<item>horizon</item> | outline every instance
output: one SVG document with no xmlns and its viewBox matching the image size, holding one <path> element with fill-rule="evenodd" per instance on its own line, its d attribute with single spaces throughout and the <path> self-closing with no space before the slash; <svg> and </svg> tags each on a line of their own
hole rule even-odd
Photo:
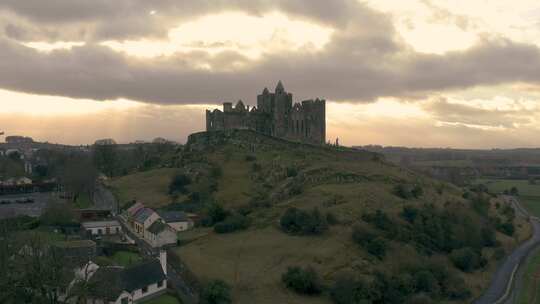
<svg viewBox="0 0 540 304">
<path fill-rule="evenodd" d="M 513 2 L 495 0 L 488 7 L 481 1 L 408 0 L 398 3 L 388 0 L 366 1 L 345 0 L 280 3 L 220 1 L 218 5 L 200 3 L 178 4 L 168 2 L 96 4 L 89 7 L 82 2 L 69 4 L 63 0 L 50 4 L 32 0 L 29 6 L 10 0 L 0 3 L 0 89 L 0 130 L 10 134 L 24 134 L 37 140 L 70 144 L 88 144 L 100 138 L 113 138 L 122 143 L 161 137 L 184 143 L 189 134 L 204 130 L 204 111 L 240 99 L 253 106 L 257 95 L 266 87 L 272 90 L 280 79 L 296 101 L 314 98 L 327 99 L 327 140 L 349 146 L 375 145 L 417 147 L 452 147 L 458 149 L 507 149 L 540 147 L 540 121 L 536 118 L 540 113 L 540 30 L 536 21 L 540 16 L 540 4 L 529 0 Z"/>
</svg>

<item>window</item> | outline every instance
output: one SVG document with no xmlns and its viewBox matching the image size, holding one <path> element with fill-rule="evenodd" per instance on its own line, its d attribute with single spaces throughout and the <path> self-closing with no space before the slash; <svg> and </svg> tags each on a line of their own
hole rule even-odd
<svg viewBox="0 0 540 304">
<path fill-rule="evenodd" d="M 119 229 L 120 231 L 119 227 L 116 227 L 115 231 L 117 232 L 115 233 L 119 233 Z"/>
<path fill-rule="evenodd" d="M 99 235 L 103 234 L 103 233 L 102 229 L 98 229 L 98 233 Z"/>
<path fill-rule="evenodd" d="M 161 281 L 157 283 L 157 287 L 160 288 L 163 286 L 164 281 Z"/>
<path fill-rule="evenodd" d="M 142 290 L 142 294 L 144 294 L 148 292 L 148 287 L 146 286 L 147 287 L 143 287 Z"/>
<path fill-rule="evenodd" d="M 128 297 L 125 297 L 121 299 L 121 304 L 128 304 Z"/>
</svg>

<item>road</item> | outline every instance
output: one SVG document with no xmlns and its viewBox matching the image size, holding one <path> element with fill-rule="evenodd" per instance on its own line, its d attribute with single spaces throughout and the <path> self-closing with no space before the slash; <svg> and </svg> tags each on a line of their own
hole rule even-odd
<svg viewBox="0 0 540 304">
<path fill-rule="evenodd" d="M 517 270 L 521 262 L 525 260 L 529 253 L 540 244 L 540 222 L 538 218 L 530 216 L 530 215 L 520 204 L 516 198 L 509 196 L 503 196 L 504 199 L 513 206 L 517 216 L 528 218 L 533 226 L 533 236 L 514 250 L 504 261 L 497 270 L 488 288 L 484 294 L 472 303 L 479 304 L 507 304 L 512 303 L 512 296 L 514 292 L 513 285 Z"/>
<path fill-rule="evenodd" d="M 12 201 L 8 204 L 0 204 L 0 219 L 13 217 L 17 216 L 24 215 L 35 217 L 39 217 L 43 212 L 48 205 L 49 201 L 55 198 L 53 193 L 30 193 L 11 195 L 4 195 L 0 196 L 0 201 Z M 32 203 L 24 203 L 26 204 L 15 203 L 16 200 L 21 199 L 25 199 L 27 198 L 31 198 L 35 201 Z"/>
<path fill-rule="evenodd" d="M 111 210 L 114 216 L 117 211 L 118 205 L 117 201 L 112 193 L 105 186 L 100 183 L 98 183 L 94 192 L 93 200 L 94 204 L 93 209 L 104 210 Z"/>
</svg>

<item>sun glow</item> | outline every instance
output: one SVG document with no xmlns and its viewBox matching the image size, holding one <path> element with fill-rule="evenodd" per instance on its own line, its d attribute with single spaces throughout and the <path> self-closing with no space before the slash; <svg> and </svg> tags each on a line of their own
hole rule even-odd
<svg viewBox="0 0 540 304">
<path fill-rule="evenodd" d="M 333 30 L 328 28 L 302 21 L 291 20 L 285 15 L 276 12 L 257 17 L 238 12 L 230 12 L 205 16 L 194 21 L 183 24 L 169 31 L 168 40 L 148 40 L 108 41 L 101 43 L 117 51 L 121 51 L 133 56 L 146 57 L 168 56 L 178 52 L 203 51 L 213 54 L 225 51 L 234 51 L 254 59 L 265 53 L 271 53 L 283 51 L 299 51 L 312 52 L 321 50 L 330 39 Z"/>
</svg>

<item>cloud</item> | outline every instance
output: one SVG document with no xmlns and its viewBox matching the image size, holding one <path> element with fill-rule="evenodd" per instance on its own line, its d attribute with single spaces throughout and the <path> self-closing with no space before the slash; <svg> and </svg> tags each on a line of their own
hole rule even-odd
<svg viewBox="0 0 540 304">
<path fill-rule="evenodd" d="M 421 53 L 412 50 L 396 32 L 390 16 L 376 11 L 355 0 L 328 1 L 210 0 L 202 1 L 144 0 L 93 1 L 75 0 L 27 1 L 5 0 L 0 3 L 0 9 L 6 12 L 4 18 L 49 31 L 47 35 L 56 41 L 61 40 L 64 30 L 72 38 L 90 39 L 86 45 L 43 53 L 21 45 L 15 38 L 40 35 L 30 31 L 31 35 L 15 25 L 5 28 L 9 37 L 0 37 L 0 88 L 24 92 L 100 100 L 112 100 L 121 98 L 158 104 L 204 104 L 241 99 L 253 105 L 256 93 L 280 79 L 284 80 L 286 87 L 301 99 L 320 96 L 334 101 L 367 102 L 383 97 L 416 98 L 440 91 L 456 90 L 478 86 L 520 82 L 536 84 L 540 81 L 540 50 L 535 46 L 502 38 L 484 38 L 468 50 L 448 52 L 442 55 Z M 214 54 L 200 50 L 177 52 L 169 56 L 137 58 L 98 44 L 103 39 L 163 35 L 173 24 L 190 20 L 199 16 L 228 10 L 241 10 L 253 15 L 263 16 L 268 11 L 281 10 L 293 18 L 306 19 L 332 27 L 334 32 L 323 50 L 311 53 L 293 49 L 271 54 L 264 54 L 255 61 L 235 51 L 226 51 Z M 71 24 L 77 25 L 75 30 L 68 29 Z"/>
</svg>

